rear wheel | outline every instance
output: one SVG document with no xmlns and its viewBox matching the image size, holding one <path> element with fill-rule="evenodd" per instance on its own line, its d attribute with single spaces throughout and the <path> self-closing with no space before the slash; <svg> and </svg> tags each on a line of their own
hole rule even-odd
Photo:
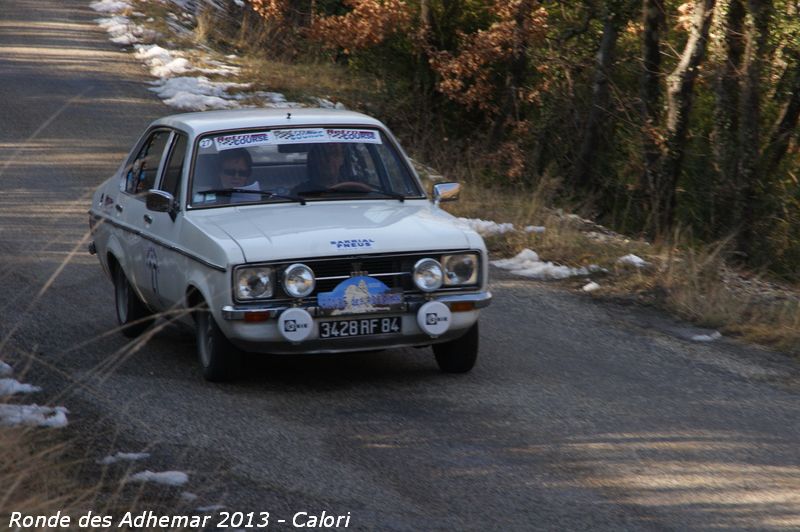
<svg viewBox="0 0 800 532">
<path fill-rule="evenodd" d="M 138 296 L 128 280 L 121 266 L 117 264 L 114 269 L 115 303 L 117 318 L 123 335 L 130 338 L 134 338 L 140 335 L 153 323 L 154 319 L 150 311 Z"/>
<path fill-rule="evenodd" d="M 475 365 L 477 358 L 479 346 L 479 340 L 478 323 L 476 322 L 462 337 L 448 342 L 433 345 L 433 349 L 437 363 L 441 371 L 448 373 L 465 373 L 470 371 Z"/>
<path fill-rule="evenodd" d="M 196 329 L 197 351 L 203 375 L 206 380 L 213 382 L 221 382 L 235 380 L 241 372 L 242 354 L 236 347 L 231 344 L 221 331 L 207 306 L 203 305 L 196 313 Z"/>
</svg>

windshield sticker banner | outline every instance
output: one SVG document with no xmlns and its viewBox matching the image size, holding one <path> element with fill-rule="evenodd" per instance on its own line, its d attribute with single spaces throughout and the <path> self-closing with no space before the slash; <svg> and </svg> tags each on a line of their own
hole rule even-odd
<svg viewBox="0 0 800 532">
<path fill-rule="evenodd" d="M 313 143 L 325 142 L 329 142 L 329 138 L 325 130 L 316 128 L 310 129 L 287 129 L 275 130 L 271 132 L 274 137 L 275 144 Z"/>
<path fill-rule="evenodd" d="M 220 136 L 214 138 L 214 143 L 218 151 L 264 145 L 273 144 L 270 132 L 252 133 Z M 201 147 L 207 147 L 202 145 L 208 139 L 204 139 L 201 143 Z"/>
<path fill-rule="evenodd" d="M 331 142 L 346 142 L 363 143 L 382 144 L 379 133 L 374 130 L 342 129 L 327 129 L 326 132 Z"/>
<path fill-rule="evenodd" d="M 354 314 L 395 311 L 401 309 L 403 298 L 401 291 L 391 289 L 380 280 L 366 276 L 356 276 L 348 279 L 337 285 L 333 291 L 318 294 L 318 305 L 325 314 L 331 315 Z"/>
</svg>

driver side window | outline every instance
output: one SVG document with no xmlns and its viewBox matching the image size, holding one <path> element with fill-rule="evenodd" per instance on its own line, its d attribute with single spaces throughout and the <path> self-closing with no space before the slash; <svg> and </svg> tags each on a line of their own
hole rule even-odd
<svg viewBox="0 0 800 532">
<path fill-rule="evenodd" d="M 143 145 L 136 157 L 125 170 L 125 191 L 130 194 L 135 195 L 141 195 L 154 188 L 158 170 L 170 133 L 166 129 L 153 132 Z"/>
</svg>

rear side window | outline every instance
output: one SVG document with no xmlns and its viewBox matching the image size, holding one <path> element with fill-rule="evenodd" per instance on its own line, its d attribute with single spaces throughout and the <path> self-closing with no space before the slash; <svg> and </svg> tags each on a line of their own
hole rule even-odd
<svg viewBox="0 0 800 532">
<path fill-rule="evenodd" d="M 182 134 L 177 134 L 166 165 L 164 175 L 159 189 L 171 194 L 176 198 L 178 197 L 181 177 L 183 170 L 184 162 L 187 146 L 187 137 Z"/>
<path fill-rule="evenodd" d="M 131 194 L 138 195 L 145 193 L 150 189 L 154 188 L 158 170 L 170 133 L 165 130 L 160 130 L 155 132 L 146 140 L 139 153 L 129 166 L 126 168 L 125 177 L 125 191 Z"/>
</svg>

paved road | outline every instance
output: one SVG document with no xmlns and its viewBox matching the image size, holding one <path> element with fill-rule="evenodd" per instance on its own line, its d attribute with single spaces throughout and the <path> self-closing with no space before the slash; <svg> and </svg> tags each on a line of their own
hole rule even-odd
<svg viewBox="0 0 800 532">
<path fill-rule="evenodd" d="M 192 476 L 186 489 L 199 495 L 196 506 L 221 502 L 232 510 L 269 510 L 273 516 L 272 529 L 290 528 L 273 521 L 301 512 L 351 513 L 351 528 L 378 530 L 507 530 L 800 528 L 800 375 L 796 361 L 726 341 L 700 345 L 684 340 L 688 328 L 656 313 L 637 308 L 604 305 L 558 289 L 497 274 L 492 285 L 497 302 L 483 314 L 480 364 L 467 376 L 441 375 L 428 350 L 399 350 L 380 353 L 294 359 L 265 357 L 248 362 L 248 377 L 237 384 L 214 385 L 203 382 L 196 367 L 192 334 L 181 328 L 166 328 L 142 346 L 129 345 L 114 330 L 112 290 L 93 257 L 83 251 L 88 193 L 111 172 L 148 121 L 169 111 L 146 88 L 146 71 L 105 39 L 84 2 L 68 0 L 0 0 L 0 356 L 31 367 L 28 378 L 47 390 L 36 399 L 70 407 L 71 433 L 85 442 L 90 459 L 116 451 L 151 450 L 150 469 L 184 469 Z"/>
</svg>

